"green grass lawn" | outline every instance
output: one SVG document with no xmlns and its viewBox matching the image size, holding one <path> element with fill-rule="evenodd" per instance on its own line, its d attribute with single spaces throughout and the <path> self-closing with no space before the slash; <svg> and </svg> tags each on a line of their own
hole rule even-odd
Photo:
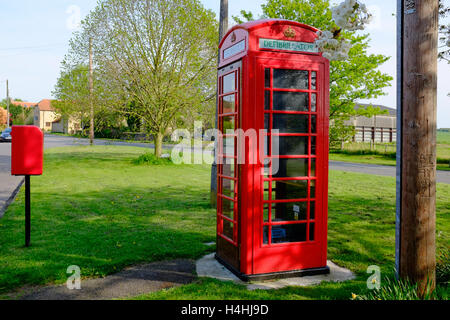
<svg viewBox="0 0 450 320">
<path fill-rule="evenodd" d="M 354 154 L 336 153 L 330 152 L 330 160 L 357 163 L 361 163 L 374 164 L 383 165 L 396 166 L 396 160 L 384 155 L 380 154 L 374 154 L 360 155 Z"/>
<path fill-rule="evenodd" d="M 373 150 L 370 150 L 370 144 L 366 143 L 346 143 L 344 149 L 345 150 L 331 150 L 330 155 L 330 160 L 339 161 L 358 163 L 362 163 L 383 165 L 396 166 L 396 161 L 395 156 L 396 148 L 396 144 L 376 144 Z M 450 132 L 437 131 L 437 143 L 436 147 L 437 159 L 437 170 L 450 171 Z"/>
<path fill-rule="evenodd" d="M 80 265 L 82 277 L 99 277 L 116 272 L 128 265 L 177 258 L 199 258 L 215 249 L 204 244 L 215 240 L 215 210 L 209 207 L 209 167 L 201 165 L 166 165 L 160 166 L 134 165 L 132 161 L 147 150 L 140 148 L 107 146 L 48 149 L 45 155 L 45 174 L 41 177 L 32 177 L 32 248 L 24 249 L 24 194 L 23 189 L 0 221 L 0 293 L 5 293 L 23 286 L 65 282 L 67 278 L 66 270 L 69 265 Z M 381 267 L 383 275 L 391 275 L 394 267 L 395 217 L 395 178 L 332 171 L 330 175 L 329 230 L 329 258 L 339 265 L 349 268 L 359 276 L 356 280 L 340 284 L 327 283 L 307 288 L 294 287 L 271 291 L 248 291 L 242 286 L 210 279 L 200 279 L 192 284 L 140 297 L 142 299 L 349 299 L 352 293 L 366 292 L 367 266 L 376 264 Z M 437 243 L 439 250 L 447 247 L 450 239 L 450 185 L 438 184 L 437 205 Z"/>
<path fill-rule="evenodd" d="M 335 161 L 339 161 L 355 163 L 361 163 L 381 165 L 395 166 L 397 161 L 390 156 L 388 156 L 381 154 L 370 154 L 362 155 L 341 153 L 337 153 L 331 152 L 329 156 L 330 160 Z M 445 159 L 445 163 L 437 163 L 437 170 L 446 171 L 450 171 L 450 161 Z M 445 148 L 450 148 L 450 147 L 445 146 Z"/>
<path fill-rule="evenodd" d="M 31 178 L 32 202 L 32 248 L 24 249 L 24 194 L 23 189 L 0 222 L 0 290 L 4 292 L 26 284 L 43 284 L 51 282 L 63 282 L 67 279 L 66 270 L 69 265 L 79 265 L 83 276 L 95 277 L 113 273 L 130 264 L 147 261 L 155 261 L 176 258 L 198 258 L 212 249 L 203 244 L 215 240 L 215 213 L 209 206 L 209 172 L 205 166 L 134 166 L 131 161 L 147 150 L 142 148 L 118 147 L 109 146 L 105 147 L 78 147 L 46 150 L 44 176 Z"/>
<path fill-rule="evenodd" d="M 447 131 L 448 129 L 445 131 L 442 129 L 438 129 L 437 134 L 437 143 L 440 144 L 445 144 L 450 145 L 450 131 Z"/>
</svg>

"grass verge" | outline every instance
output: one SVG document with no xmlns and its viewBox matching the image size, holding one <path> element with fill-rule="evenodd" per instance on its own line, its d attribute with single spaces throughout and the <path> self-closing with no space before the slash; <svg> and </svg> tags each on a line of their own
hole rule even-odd
<svg viewBox="0 0 450 320">
<path fill-rule="evenodd" d="M 213 249 L 204 244 L 215 240 L 215 210 L 209 207 L 209 189 L 210 167 L 201 165 L 136 165 L 132 162 L 149 150 L 141 148 L 105 146 L 81 146 L 46 150 L 44 176 L 32 178 L 32 248 L 24 249 L 24 196 L 23 189 L 0 221 L 0 292 L 4 293 L 23 286 L 65 282 L 67 278 L 66 270 L 69 265 L 80 265 L 82 277 L 101 277 L 133 264 L 177 258 L 199 258 Z M 367 266 L 380 265 L 383 277 L 392 274 L 394 263 L 395 221 L 395 178 L 331 171 L 330 177 L 329 230 L 329 258 L 339 265 L 350 269 L 358 275 L 356 280 L 340 284 L 326 283 L 313 287 L 249 292 L 239 285 L 208 279 L 200 279 L 194 284 L 139 297 L 141 299 L 350 299 L 351 293 L 362 294 L 366 293 Z M 437 203 L 437 244 L 440 251 L 447 246 L 450 238 L 450 185 L 438 184 Z"/>
<path fill-rule="evenodd" d="M 212 249 L 204 244 L 215 240 L 215 215 L 209 204 L 209 172 L 207 167 L 195 166 L 135 165 L 132 161 L 145 153 L 146 149 L 140 148 L 105 146 L 59 148 L 46 151 L 44 176 L 31 178 L 32 211 L 31 248 L 24 248 L 24 190 L 20 191 L 16 200 L 9 208 L 0 222 L 0 292 L 5 292 L 21 286 L 64 282 L 67 278 L 66 270 L 69 265 L 79 265 L 83 277 L 101 277 L 115 272 L 130 264 L 180 258 L 198 258 Z"/>
<path fill-rule="evenodd" d="M 361 163 L 381 165 L 396 166 L 396 152 L 385 152 L 377 150 L 359 149 L 354 148 L 350 150 L 345 149 L 343 150 L 330 150 L 330 154 L 329 158 L 333 161 L 339 161 L 357 163 Z M 437 162 L 437 170 L 450 171 L 450 145 L 437 145 L 437 151 L 438 155 Z"/>
</svg>

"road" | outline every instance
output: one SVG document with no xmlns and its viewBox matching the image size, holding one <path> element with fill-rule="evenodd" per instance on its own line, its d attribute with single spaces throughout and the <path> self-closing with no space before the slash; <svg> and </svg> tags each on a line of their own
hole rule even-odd
<svg viewBox="0 0 450 320">
<path fill-rule="evenodd" d="M 13 194 L 15 194 L 15 190 L 19 188 L 24 180 L 23 177 L 19 177 L 11 176 L 10 155 L 11 154 L 10 143 L 0 143 L 0 219 L 3 215 L 3 213 L 10 201 Z"/>
<path fill-rule="evenodd" d="M 10 163 L 11 145 L 8 143 L 0 143 L 0 219 L 2 216 L 5 208 L 12 199 L 12 197 L 23 181 L 23 177 L 12 177 L 10 174 Z M 344 171 L 395 177 L 395 167 L 378 165 L 350 163 L 346 162 L 330 161 L 330 169 Z M 44 146 L 46 149 L 50 148 L 67 146 L 82 145 L 88 145 L 90 140 L 86 139 L 52 135 L 45 135 Z M 109 141 L 96 139 L 94 142 L 95 145 L 108 145 L 131 146 L 149 148 L 153 148 L 154 144 L 142 143 L 136 143 Z M 438 171 L 437 176 L 437 183 L 443 183 L 450 184 L 450 171 Z M 173 146 L 164 146 L 164 149 L 170 150 Z"/>
<path fill-rule="evenodd" d="M 330 161 L 330 170 L 336 170 L 369 174 L 396 177 L 396 167 L 392 166 L 377 165 L 369 164 L 364 164 L 345 162 L 334 161 Z M 443 183 L 450 184 L 450 171 L 446 171 L 439 170 L 437 173 L 437 183 Z"/>
</svg>

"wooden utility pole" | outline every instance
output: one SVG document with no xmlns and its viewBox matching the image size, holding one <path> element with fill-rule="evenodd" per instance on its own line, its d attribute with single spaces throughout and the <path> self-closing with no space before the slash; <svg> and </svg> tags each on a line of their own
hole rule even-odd
<svg viewBox="0 0 450 320">
<path fill-rule="evenodd" d="M 228 0 L 221 0 L 220 11 L 220 16 L 219 35 L 219 43 L 228 31 Z"/>
<path fill-rule="evenodd" d="M 6 82 L 6 95 L 7 111 L 7 127 L 10 127 L 10 109 L 9 92 L 9 83 L 7 79 Z"/>
<path fill-rule="evenodd" d="M 221 0 L 220 5 L 220 14 L 219 35 L 219 43 L 228 31 L 228 0 Z M 215 160 L 212 165 L 211 176 L 211 188 L 210 197 L 211 205 L 215 208 L 217 201 L 217 165 Z M 218 130 L 218 92 L 217 90 L 216 101 L 216 111 L 215 126 Z M 218 54 L 218 63 L 220 58 L 220 51 Z M 215 149 L 217 149 L 217 141 L 215 141 Z"/>
<path fill-rule="evenodd" d="M 93 41 L 92 36 L 89 40 L 89 93 L 90 115 L 90 144 L 92 147 L 94 140 L 94 113 L 93 94 L 94 89 L 93 84 L 93 47 L 92 43 Z"/>
<path fill-rule="evenodd" d="M 400 278 L 407 279 L 419 285 L 419 293 L 423 294 L 428 285 L 433 291 L 435 284 L 435 269 L 436 265 L 435 250 L 436 172 L 436 125 L 437 103 L 437 66 L 438 44 L 438 0 L 399 0 L 399 42 L 399 99 L 398 103 L 399 125 L 398 147 L 397 202 L 396 259 L 397 271 Z"/>
</svg>

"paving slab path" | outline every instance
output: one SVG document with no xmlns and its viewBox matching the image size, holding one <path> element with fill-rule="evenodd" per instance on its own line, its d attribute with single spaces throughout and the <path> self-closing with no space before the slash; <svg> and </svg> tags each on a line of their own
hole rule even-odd
<svg viewBox="0 0 450 320">
<path fill-rule="evenodd" d="M 188 284 L 194 281 L 197 277 L 195 274 L 195 261 L 184 259 L 179 259 L 170 261 L 157 262 L 130 267 L 116 274 L 108 276 L 104 278 L 81 280 L 81 290 L 69 290 L 66 285 L 24 288 L 14 293 L 5 295 L 14 299 L 25 300 L 108 300 L 134 297 L 139 295 Z"/>
</svg>

